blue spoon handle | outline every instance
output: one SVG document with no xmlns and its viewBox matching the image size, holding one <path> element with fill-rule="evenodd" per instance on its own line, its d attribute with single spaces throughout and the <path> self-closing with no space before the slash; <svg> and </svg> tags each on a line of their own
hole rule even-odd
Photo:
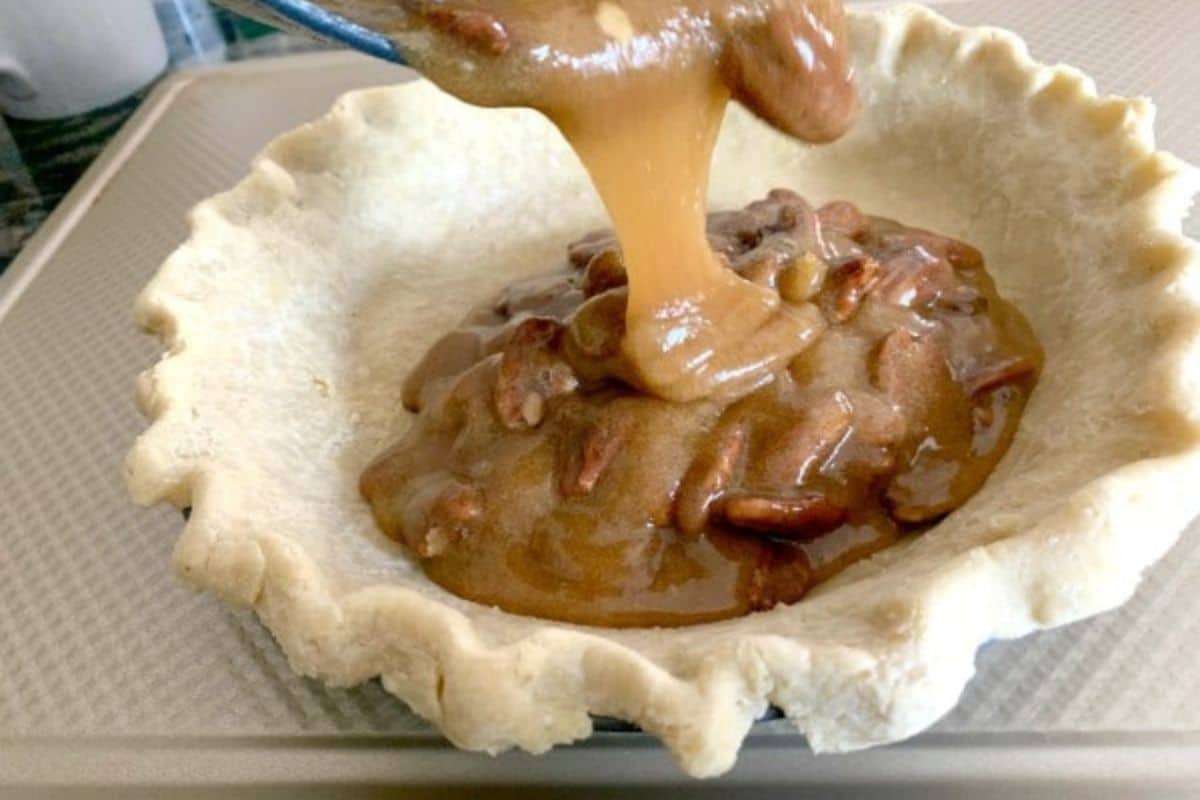
<svg viewBox="0 0 1200 800">
<path fill-rule="evenodd" d="M 397 63 L 405 63 L 389 40 L 380 34 L 326 10 L 308 0 L 217 0 L 220 4 L 235 12 L 283 30 L 340 43 L 378 58 Z"/>
</svg>

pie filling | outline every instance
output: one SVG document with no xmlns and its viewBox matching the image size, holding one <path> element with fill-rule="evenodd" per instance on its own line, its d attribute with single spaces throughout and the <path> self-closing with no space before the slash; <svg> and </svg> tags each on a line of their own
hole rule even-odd
<svg viewBox="0 0 1200 800">
<path fill-rule="evenodd" d="M 433 580 L 459 596 L 522 614 L 603 626 L 673 626 L 726 618 L 799 600 L 811 587 L 854 562 L 937 521 L 972 496 L 1007 449 L 1040 369 L 1041 353 L 1025 319 L 996 293 L 978 250 L 952 239 L 864 214 L 847 202 L 815 209 L 791 191 L 777 190 L 742 210 L 708 215 L 707 240 L 727 275 L 768 292 L 789 324 L 788 357 L 740 393 L 725 392 L 683 402 L 646 393 L 625 347 L 630 289 L 620 246 L 610 231 L 592 233 L 568 247 L 569 269 L 512 285 L 435 344 L 404 386 L 404 404 L 419 415 L 409 433 L 364 472 L 360 485 L 381 528 L 414 551 Z M 776 344 L 768 342 L 757 360 L 775 362 Z"/>
<path fill-rule="evenodd" d="M 361 475 L 361 488 L 384 532 L 408 544 L 435 582 L 463 597 L 528 615 L 606 626 L 682 625 L 729 617 L 797 600 L 818 581 L 950 512 L 978 488 L 1008 445 L 1040 366 L 1039 350 L 1022 318 L 997 296 L 977 250 L 946 238 L 864 215 L 846 203 L 815 209 L 782 189 L 740 211 L 705 216 L 710 159 L 726 104 L 735 98 L 778 129 L 812 144 L 834 140 L 850 127 L 858 111 L 841 0 L 445 0 L 325 0 L 326 4 L 375 28 L 389 30 L 408 60 L 443 88 L 477 105 L 530 105 L 554 122 L 580 158 L 608 211 L 615 233 L 594 233 L 569 247 L 570 270 L 511 287 L 434 347 L 409 380 L 403 399 L 419 415 L 409 434 Z"/>
</svg>

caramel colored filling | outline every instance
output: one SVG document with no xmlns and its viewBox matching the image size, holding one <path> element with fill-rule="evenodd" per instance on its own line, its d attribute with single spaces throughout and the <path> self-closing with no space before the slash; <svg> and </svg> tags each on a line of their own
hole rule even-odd
<svg viewBox="0 0 1200 800">
<path fill-rule="evenodd" d="M 845 203 L 816 210 L 783 190 L 739 212 L 705 217 L 710 157 L 726 104 L 732 97 L 787 134 L 817 144 L 845 133 L 857 111 L 840 0 L 328 0 L 326 5 L 374 28 L 390 31 L 407 60 L 445 89 L 476 104 L 532 106 L 554 122 L 580 157 L 607 209 L 616 233 L 593 234 L 569 248 L 573 270 L 511 288 L 436 345 L 410 378 L 404 400 L 420 416 L 407 436 L 362 474 L 361 487 L 383 531 L 409 544 L 432 579 L 456 594 L 514 612 L 601 626 L 682 625 L 742 614 L 799 599 L 814 583 L 951 511 L 976 490 L 1007 447 L 1041 363 L 1036 345 L 1019 315 L 997 297 L 977 252 L 964 244 L 864 215 Z"/>
<path fill-rule="evenodd" d="M 863 215 L 847 203 L 815 210 L 791 192 L 779 190 L 744 210 L 710 215 L 707 240 L 725 276 L 771 296 L 778 312 L 793 321 L 795 350 L 768 382 L 743 394 L 677 402 L 649 395 L 632 385 L 625 319 L 632 292 L 621 248 L 609 232 L 594 233 L 569 247 L 571 269 L 512 286 L 434 346 L 407 382 L 404 402 L 420 414 L 409 434 L 364 473 L 361 486 L 382 529 L 410 546 L 432 579 L 456 594 L 522 614 L 607 626 L 683 625 L 738 615 L 792 601 L 845 566 L 937 521 L 975 492 L 1007 448 L 1040 366 L 1039 350 L 1023 318 L 997 295 L 978 252 L 960 242 Z"/>
</svg>

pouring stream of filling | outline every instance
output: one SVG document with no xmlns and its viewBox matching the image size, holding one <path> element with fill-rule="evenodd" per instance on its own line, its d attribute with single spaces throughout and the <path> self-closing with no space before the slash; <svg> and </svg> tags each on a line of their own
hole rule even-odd
<svg viewBox="0 0 1200 800">
<path fill-rule="evenodd" d="M 803 323 L 779 305 L 778 296 L 737 278 L 719 265 L 704 238 L 705 203 L 711 154 L 730 93 L 782 129 L 807 141 L 828 141 L 846 131 L 857 109 L 840 0 L 621 0 L 455 0 L 451 4 L 414 0 L 327 0 L 327 5 L 378 30 L 391 31 L 397 47 L 415 67 L 450 92 L 478 105 L 528 106 L 541 110 L 558 126 L 585 165 L 607 209 L 621 243 L 630 286 L 622 377 L 644 391 L 680 402 L 717 394 L 736 395 L 763 383 L 801 347 Z"/>
<path fill-rule="evenodd" d="M 977 251 L 953 240 L 862 214 L 848 203 L 815 208 L 782 189 L 743 210 L 705 216 L 709 161 L 726 104 L 732 96 L 779 129 L 810 143 L 830 142 L 846 131 L 857 113 L 841 0 L 324 0 L 325 5 L 377 30 L 389 31 L 408 61 L 449 92 L 481 106 L 533 106 L 557 124 L 586 167 L 615 227 L 570 245 L 567 270 L 511 287 L 435 345 L 407 381 L 403 401 L 420 414 L 409 433 L 362 474 L 361 488 L 383 530 L 408 544 L 434 581 L 461 596 L 517 613 L 608 626 L 682 625 L 733 616 L 798 600 L 813 584 L 957 508 L 979 487 L 1007 447 L 1040 367 L 1040 352 L 1023 318 L 997 295 Z"/>
</svg>

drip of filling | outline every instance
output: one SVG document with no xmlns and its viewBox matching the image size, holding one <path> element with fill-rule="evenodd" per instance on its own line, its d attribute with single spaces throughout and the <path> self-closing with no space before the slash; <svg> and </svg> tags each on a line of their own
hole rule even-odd
<svg viewBox="0 0 1200 800">
<path fill-rule="evenodd" d="M 725 277 L 754 286 L 795 322 L 796 349 L 768 382 L 741 396 L 711 396 L 681 404 L 649 395 L 631 385 L 626 313 L 633 295 L 623 251 L 611 232 L 597 232 L 569 246 L 570 269 L 512 286 L 436 344 L 408 379 L 403 400 L 420 414 L 408 435 L 363 473 L 361 487 L 382 529 L 411 547 L 433 580 L 456 594 L 522 614 L 607 626 L 682 625 L 733 616 L 795 600 L 846 565 L 938 520 L 975 492 L 1007 448 L 1040 367 L 1039 349 L 1022 317 L 997 295 L 978 252 L 960 242 L 870 216 L 843 202 L 815 210 L 792 192 L 777 190 L 741 211 L 709 215 L 707 240 Z"/>
</svg>

